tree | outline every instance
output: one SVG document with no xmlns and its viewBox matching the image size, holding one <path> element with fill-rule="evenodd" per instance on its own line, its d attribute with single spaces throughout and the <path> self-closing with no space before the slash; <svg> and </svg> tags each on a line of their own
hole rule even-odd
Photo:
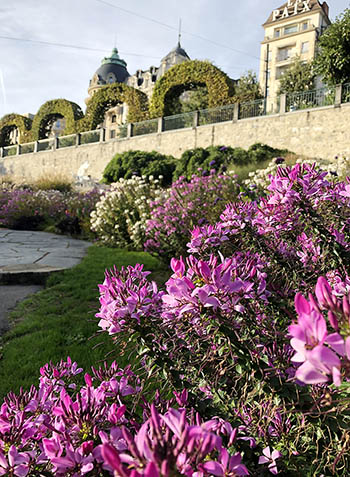
<svg viewBox="0 0 350 477">
<path fill-rule="evenodd" d="M 301 61 L 299 57 L 296 57 L 288 70 L 284 74 L 280 79 L 278 94 L 287 93 L 300 92 L 315 89 L 315 76 L 314 67 L 312 62 L 305 63 Z"/>
<path fill-rule="evenodd" d="M 319 42 L 320 51 L 315 61 L 315 65 L 316 73 L 322 77 L 324 82 L 330 85 L 345 83 L 350 81 L 350 9 L 346 9 L 327 29 L 320 37 Z"/>
<path fill-rule="evenodd" d="M 241 103 L 246 102 L 252 101 L 263 98 L 263 94 L 258 81 L 256 75 L 253 71 L 248 71 L 246 74 L 241 76 L 235 86 L 235 97 L 236 101 Z"/>
</svg>

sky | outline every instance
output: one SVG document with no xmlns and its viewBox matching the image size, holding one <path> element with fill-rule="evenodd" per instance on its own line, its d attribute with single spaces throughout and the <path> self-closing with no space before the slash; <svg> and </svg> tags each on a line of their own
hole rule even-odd
<svg viewBox="0 0 350 477">
<path fill-rule="evenodd" d="M 51 99 L 64 98 L 77 103 L 85 110 L 85 102 L 89 81 L 100 65 L 103 58 L 111 53 L 112 48 L 116 45 L 122 58 L 126 61 L 129 73 L 133 74 L 139 69 L 147 70 L 151 65 L 159 66 L 161 59 L 177 44 L 180 18 L 181 22 L 181 43 L 191 59 L 209 60 L 224 71 L 232 78 L 238 78 L 249 70 L 259 71 L 260 44 L 264 35 L 263 24 L 273 9 L 283 5 L 283 0 L 176 0 L 94 0 L 0 0 L 0 118 L 7 113 L 36 113 L 42 104 Z M 328 0 L 331 21 L 350 6 L 348 0 Z M 79 48 L 48 45 L 44 42 L 72 45 Z M 31 42 L 27 40 L 36 40 L 44 43 Z"/>
</svg>

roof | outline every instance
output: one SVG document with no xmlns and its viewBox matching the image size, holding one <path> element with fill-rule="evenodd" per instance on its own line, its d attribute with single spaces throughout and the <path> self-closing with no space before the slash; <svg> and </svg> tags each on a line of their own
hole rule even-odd
<svg viewBox="0 0 350 477">
<path fill-rule="evenodd" d="M 321 6 L 319 0 L 309 0 L 309 6 L 310 10 L 305 9 L 304 4 L 307 2 L 301 2 L 297 0 L 291 0 L 286 2 L 278 8 L 271 12 L 271 13 L 266 21 L 263 25 L 264 26 L 268 24 L 272 24 L 279 20 L 292 17 L 292 18 L 300 14 L 312 12 L 322 11 L 330 22 L 328 18 L 328 6 L 325 1 Z M 283 11 L 287 8 L 289 15 L 290 16 L 282 18 Z M 296 3 L 298 6 L 298 12 L 299 13 L 295 14 L 295 7 Z M 280 15 L 275 19 L 275 12 L 280 11 Z"/>
<path fill-rule="evenodd" d="M 162 60 L 163 61 L 164 61 L 174 56 L 181 56 L 189 60 L 190 60 L 190 58 L 186 52 L 181 46 L 180 41 L 179 41 L 176 47 L 171 50 Z"/>
<path fill-rule="evenodd" d="M 127 63 L 122 59 L 119 56 L 117 48 L 113 48 L 111 56 L 106 57 L 102 60 L 101 65 L 98 69 L 95 74 L 98 75 L 100 84 L 104 84 L 109 83 L 108 78 L 114 75 L 115 80 L 114 82 L 124 83 L 130 75 L 127 69 Z"/>
</svg>

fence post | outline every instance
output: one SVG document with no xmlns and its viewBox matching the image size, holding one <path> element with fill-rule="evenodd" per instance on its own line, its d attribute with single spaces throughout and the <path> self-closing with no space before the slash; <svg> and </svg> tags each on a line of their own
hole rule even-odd
<svg viewBox="0 0 350 477">
<path fill-rule="evenodd" d="M 193 120 L 193 128 L 195 128 L 199 126 L 199 115 L 200 115 L 199 111 L 194 111 Z"/>
<path fill-rule="evenodd" d="M 53 143 L 53 150 L 59 149 L 59 137 L 55 137 Z"/>
<path fill-rule="evenodd" d="M 131 138 L 133 135 L 133 123 L 128 123 L 127 126 L 127 138 Z"/>
<path fill-rule="evenodd" d="M 342 102 L 342 84 L 338 85 L 337 85 L 335 89 L 335 101 L 334 106 L 336 107 L 340 107 Z"/>
<path fill-rule="evenodd" d="M 234 103 L 233 120 L 233 122 L 237 122 L 239 119 L 239 103 Z"/>
<path fill-rule="evenodd" d="M 81 142 L 81 135 L 82 134 L 78 133 L 76 135 L 76 146 L 80 146 Z"/>
<path fill-rule="evenodd" d="M 105 142 L 106 138 L 106 130 L 105 128 L 101 128 L 100 131 L 100 142 Z"/>
<path fill-rule="evenodd" d="M 19 155 L 21 154 L 21 145 L 19 144 L 17 144 L 17 149 L 16 154 Z"/>
<path fill-rule="evenodd" d="M 286 93 L 282 93 L 280 96 L 280 104 L 279 113 L 281 114 L 285 114 L 286 112 Z"/>
<path fill-rule="evenodd" d="M 157 131 L 158 133 L 162 133 L 164 130 L 164 119 L 163 117 L 159 117 L 158 120 L 158 127 Z"/>
<path fill-rule="evenodd" d="M 37 141 L 35 141 L 34 146 L 34 153 L 37 153 L 39 148 L 39 142 Z"/>
</svg>

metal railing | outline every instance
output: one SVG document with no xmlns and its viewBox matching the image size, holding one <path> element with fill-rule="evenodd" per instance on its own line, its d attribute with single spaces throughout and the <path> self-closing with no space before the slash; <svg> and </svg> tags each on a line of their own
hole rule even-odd
<svg viewBox="0 0 350 477">
<path fill-rule="evenodd" d="M 208 124 L 219 123 L 233 120 L 234 116 L 235 105 L 233 103 L 229 105 L 220 107 L 220 108 L 200 110 L 198 120 L 198 126 L 206 125 Z"/>
<path fill-rule="evenodd" d="M 342 92 L 341 101 L 342 103 L 346 103 L 350 102 L 350 83 L 349 83 L 342 85 Z"/>
<path fill-rule="evenodd" d="M 26 154 L 35 152 L 35 142 L 30 142 L 32 143 L 26 143 L 20 146 L 20 154 Z"/>
<path fill-rule="evenodd" d="M 135 136 L 145 135 L 155 133 L 159 132 L 158 131 L 158 119 L 150 119 L 152 120 L 147 120 L 133 124 L 133 130 L 132 135 Z"/>
<path fill-rule="evenodd" d="M 189 112 L 181 114 L 179 114 L 171 116 L 164 117 L 163 124 L 163 131 L 168 131 L 173 130 L 193 127 L 194 123 L 194 118 L 197 113 L 198 112 L 192 111 L 194 112 Z"/>
<path fill-rule="evenodd" d="M 273 98 L 269 97 L 269 105 L 267 109 L 265 99 L 238 104 L 231 104 L 219 107 L 169 116 L 162 118 L 157 118 L 130 124 L 122 124 L 117 131 L 115 140 L 155 133 L 195 127 L 204 125 L 264 116 L 271 114 L 281 114 L 306 109 L 350 103 L 350 83 L 339 86 L 283 95 Z M 103 142 L 114 138 L 106 138 L 103 128 L 91 131 L 54 138 L 49 138 L 25 144 L 0 147 L 0 157 L 13 156 L 19 154 L 26 154 L 82 145 Z"/>
<path fill-rule="evenodd" d="M 335 87 L 331 87 L 329 88 L 324 88 L 297 93 L 290 93 L 286 95 L 286 108 L 287 112 L 326 106 L 335 105 Z"/>
<path fill-rule="evenodd" d="M 17 145 L 13 145 L 11 146 L 7 146 L 3 147 L 3 157 L 11 156 L 16 155 L 17 155 L 17 149 L 18 149 Z"/>
<path fill-rule="evenodd" d="M 75 146 L 77 141 L 76 136 L 78 135 L 74 134 L 73 135 L 63 136 L 57 138 L 57 144 L 58 148 L 62 148 Z"/>
<path fill-rule="evenodd" d="M 89 131 L 80 133 L 80 143 L 81 145 L 86 144 L 95 143 L 100 141 L 100 134 L 101 134 L 100 130 L 95 130 L 93 131 Z"/>
<path fill-rule="evenodd" d="M 258 100 L 249 102 L 241 103 L 239 106 L 239 119 L 244 119 L 261 116 L 266 114 L 266 103 L 265 99 L 260 99 L 262 100 Z"/>
<path fill-rule="evenodd" d="M 55 139 L 54 138 L 51 138 L 47 139 L 43 139 L 38 141 L 37 150 L 39 152 L 44 151 L 53 150 L 54 148 Z"/>
</svg>

